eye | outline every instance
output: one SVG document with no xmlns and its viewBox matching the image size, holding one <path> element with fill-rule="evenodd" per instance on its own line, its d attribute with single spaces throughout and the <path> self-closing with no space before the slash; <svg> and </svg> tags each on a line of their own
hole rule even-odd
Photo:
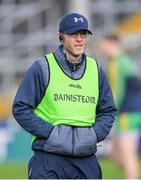
<svg viewBox="0 0 141 180">
<path fill-rule="evenodd" d="M 84 38 L 88 37 L 89 33 L 85 31 L 83 31 L 78 34 L 82 35 L 80 36 Z"/>
<path fill-rule="evenodd" d="M 80 34 L 86 35 L 88 33 L 86 32 L 80 32 Z"/>
</svg>

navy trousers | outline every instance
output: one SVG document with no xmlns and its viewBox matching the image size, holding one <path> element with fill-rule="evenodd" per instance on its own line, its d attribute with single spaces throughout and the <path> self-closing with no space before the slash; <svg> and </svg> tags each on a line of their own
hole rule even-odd
<svg viewBox="0 0 141 180">
<path fill-rule="evenodd" d="M 94 155 L 87 157 L 72 157 L 64 156 L 48 153 L 41 151 L 36 151 L 33 156 L 29 162 L 28 167 L 28 178 L 31 179 L 102 179 L 102 174 L 101 169 L 95 155 Z"/>
</svg>

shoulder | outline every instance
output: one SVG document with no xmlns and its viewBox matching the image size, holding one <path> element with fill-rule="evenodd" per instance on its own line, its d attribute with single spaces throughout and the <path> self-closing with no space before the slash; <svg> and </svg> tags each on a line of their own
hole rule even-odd
<svg viewBox="0 0 141 180">
<path fill-rule="evenodd" d="M 48 62 L 45 56 L 41 56 L 43 57 L 39 57 L 35 62 L 36 65 L 37 63 L 36 67 L 37 65 L 43 72 L 47 67 L 48 69 Z"/>
<path fill-rule="evenodd" d="M 87 60 L 92 63 L 95 63 L 97 65 L 98 71 L 99 81 L 100 83 L 104 80 L 106 79 L 107 82 L 107 78 L 105 73 L 101 65 L 97 59 L 95 58 L 94 58 L 87 56 Z"/>
<path fill-rule="evenodd" d="M 133 65 L 135 65 L 134 60 L 130 59 L 132 58 L 130 57 L 126 54 L 125 53 L 121 53 L 118 57 L 119 57 L 118 60 L 121 66 L 127 68 Z"/>
<path fill-rule="evenodd" d="M 103 71 L 101 66 L 98 60 L 95 58 L 88 56 L 86 56 L 88 61 L 92 63 L 95 63 L 97 65 L 98 69 L 99 72 Z"/>
<path fill-rule="evenodd" d="M 137 68 L 135 63 L 134 60 L 131 59 L 127 54 L 123 53 L 122 53 L 119 58 L 119 67 L 121 70 L 121 72 L 127 76 L 135 75 L 137 72 Z"/>
<path fill-rule="evenodd" d="M 36 59 L 32 64 L 27 71 L 27 73 L 37 72 L 35 73 L 37 73 L 41 71 L 42 70 L 44 65 L 47 66 L 47 64 L 45 58 L 46 57 L 40 57 Z"/>
<path fill-rule="evenodd" d="M 100 66 L 99 62 L 94 58 L 90 57 L 91 56 L 86 56 L 86 60 L 93 64 L 96 64 L 98 68 L 99 71 Z"/>
<path fill-rule="evenodd" d="M 24 78 L 27 82 L 28 79 L 33 81 L 33 80 L 37 79 L 35 80 L 39 80 L 41 81 L 42 79 L 43 84 L 46 86 L 48 82 L 49 75 L 48 64 L 46 59 L 43 55 L 42 57 L 40 57 L 37 59 L 35 61 L 30 67 L 25 74 Z"/>
<path fill-rule="evenodd" d="M 45 56 L 41 56 L 43 57 L 40 57 L 32 64 L 31 69 L 36 72 L 38 73 L 39 72 L 43 74 L 46 74 L 48 71 L 49 65 L 48 67 L 48 62 Z"/>
</svg>

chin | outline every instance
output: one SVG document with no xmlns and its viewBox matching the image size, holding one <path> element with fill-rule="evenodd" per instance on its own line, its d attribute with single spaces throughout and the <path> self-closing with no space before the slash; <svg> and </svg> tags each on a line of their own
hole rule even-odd
<svg viewBox="0 0 141 180">
<path fill-rule="evenodd" d="M 78 50 L 80 51 L 76 51 L 75 54 L 75 55 L 79 56 L 83 54 L 84 52 L 84 50 Z"/>
<path fill-rule="evenodd" d="M 84 53 L 75 53 L 74 55 L 77 57 L 82 55 Z"/>
</svg>

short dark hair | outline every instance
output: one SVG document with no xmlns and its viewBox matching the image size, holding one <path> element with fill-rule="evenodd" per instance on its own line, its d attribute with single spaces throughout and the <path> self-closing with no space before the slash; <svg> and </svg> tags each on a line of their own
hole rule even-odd
<svg viewBox="0 0 141 180">
<path fill-rule="evenodd" d="M 62 42 L 63 40 L 63 34 L 61 32 L 59 36 L 59 41 Z"/>
<path fill-rule="evenodd" d="M 117 43 L 120 43 L 120 37 L 116 34 L 107 34 L 103 36 L 103 40 L 104 39 Z"/>
</svg>

